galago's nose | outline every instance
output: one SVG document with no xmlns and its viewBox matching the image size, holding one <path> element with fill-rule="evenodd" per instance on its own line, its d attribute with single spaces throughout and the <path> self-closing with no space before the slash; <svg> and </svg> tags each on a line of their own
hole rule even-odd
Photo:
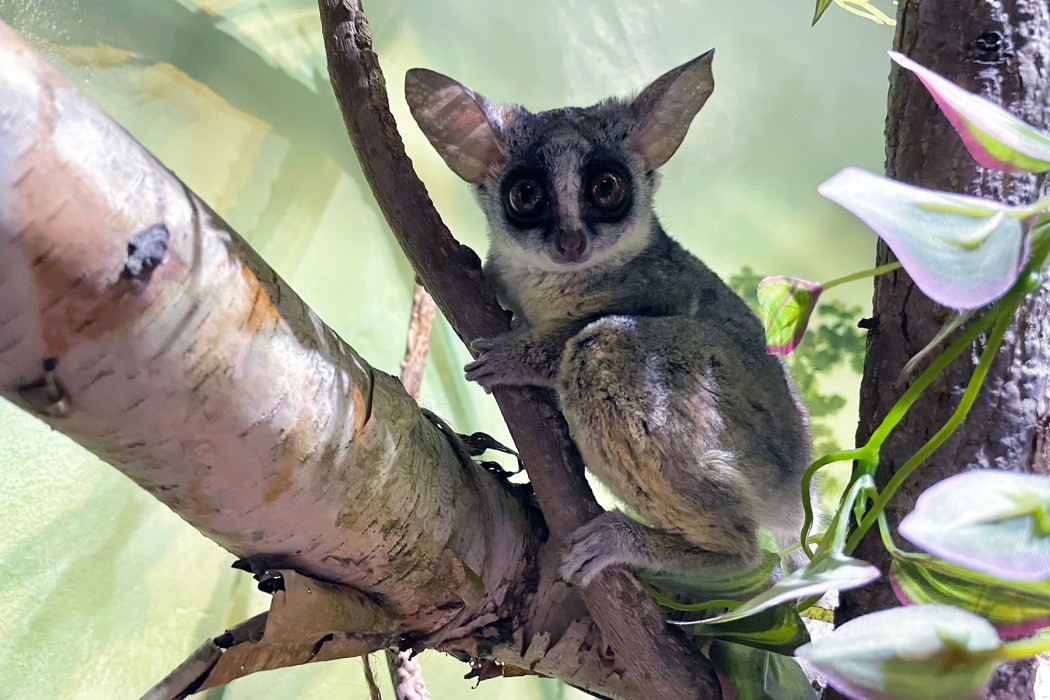
<svg viewBox="0 0 1050 700">
<path fill-rule="evenodd" d="M 589 257 L 588 237 L 585 231 L 578 229 L 570 229 L 568 230 L 561 230 L 556 233 L 553 240 L 552 257 L 556 262 L 566 264 L 573 264 L 582 262 Z"/>
</svg>

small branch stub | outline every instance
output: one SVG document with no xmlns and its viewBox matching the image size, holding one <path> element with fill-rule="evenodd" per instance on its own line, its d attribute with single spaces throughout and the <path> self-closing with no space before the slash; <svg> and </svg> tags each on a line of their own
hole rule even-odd
<svg viewBox="0 0 1050 700">
<path fill-rule="evenodd" d="M 164 223 L 158 223 L 134 235 L 128 244 L 127 250 L 128 256 L 122 273 L 123 277 L 138 278 L 147 277 L 164 259 L 167 253 L 170 237 L 170 233 Z"/>
</svg>

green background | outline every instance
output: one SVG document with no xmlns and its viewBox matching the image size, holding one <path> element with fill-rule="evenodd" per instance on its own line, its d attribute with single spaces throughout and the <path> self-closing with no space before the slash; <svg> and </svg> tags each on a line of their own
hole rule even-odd
<svg viewBox="0 0 1050 700">
<path fill-rule="evenodd" d="M 715 46 L 717 88 L 678 154 L 665 166 L 656 204 L 666 229 L 727 278 L 748 265 L 759 274 L 788 274 L 820 280 L 871 266 L 875 237 L 847 214 L 816 194 L 816 185 L 847 164 L 880 171 L 890 30 L 833 8 L 816 28 L 810 28 L 811 2 L 766 0 L 533 0 L 527 3 L 486 0 L 373 0 L 366 5 L 407 149 L 445 219 L 459 238 L 480 251 L 486 247 L 482 219 L 465 185 L 448 171 L 410 120 L 400 89 L 405 70 L 422 65 L 452 75 L 493 100 L 518 102 L 536 110 L 636 91 L 663 72 Z M 414 277 L 386 229 L 359 172 L 328 85 L 315 2 L 302 0 L 0 0 L 0 18 L 22 33 L 244 235 L 322 317 L 375 366 L 396 375 L 403 350 Z M 232 558 L 114 470 L 31 417 L 0 401 L 0 696 L 7 698 L 122 698 L 139 696 L 205 639 L 266 606 L 249 576 L 228 569 Z M 468 356 L 446 324 L 436 324 L 421 402 L 464 432 L 482 430 L 508 440 L 491 399 L 460 378 Z M 259 674 L 207 695 L 212 698 L 367 698 L 359 659 Z M 851 444 L 856 411 L 856 359 L 836 363 L 818 380 L 822 391 L 847 401 L 827 423 L 834 443 Z M 467 691 L 466 666 L 433 652 L 423 655 L 430 692 L 440 699 Z M 485 681 L 476 697 L 542 698 L 574 694 L 551 680 Z M 838 301 L 867 307 L 871 285 L 862 282 L 828 293 Z"/>
</svg>

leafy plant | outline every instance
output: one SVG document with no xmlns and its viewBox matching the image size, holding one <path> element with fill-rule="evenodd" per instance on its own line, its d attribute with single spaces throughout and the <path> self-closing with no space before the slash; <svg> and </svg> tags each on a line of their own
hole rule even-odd
<svg viewBox="0 0 1050 700">
<path fill-rule="evenodd" d="M 1050 622 L 1050 476 L 983 471 L 958 474 L 929 488 L 901 524 L 899 534 L 928 553 L 905 553 L 895 545 L 884 510 L 904 482 L 951 436 L 968 414 L 1019 307 L 1040 282 L 1050 254 L 1050 196 L 1024 207 L 915 187 L 849 167 L 822 184 L 819 191 L 869 224 L 900 261 L 821 284 L 786 276 L 762 279 L 752 300 L 763 314 L 769 353 L 785 355 L 804 351 L 803 339 L 824 290 L 839 283 L 904 269 L 929 298 L 958 313 L 907 369 L 927 363 L 863 446 L 825 455 L 809 466 L 802 483 L 806 518 L 800 544 L 811 562 L 749 599 L 728 601 L 725 613 L 691 623 L 697 632 L 718 638 L 720 625 L 743 623 L 795 600 L 802 611 L 828 590 L 863 586 L 880 575 L 877 569 L 850 556 L 867 532 L 877 525 L 892 560 L 891 584 L 905 607 L 866 615 L 851 621 L 823 639 L 797 648 L 796 655 L 822 670 L 837 689 L 855 698 L 975 698 L 999 663 L 1050 650 L 1050 626 L 1031 639 L 1003 643 L 1006 635 L 1029 634 Z M 930 91 L 979 164 L 1007 172 L 1050 172 L 1050 136 L 899 54 L 891 53 L 893 60 L 916 75 Z M 971 350 L 983 338 L 978 362 L 951 418 L 878 490 L 874 478 L 882 445 L 919 398 L 954 360 Z M 809 484 L 821 469 L 836 462 L 854 462 L 851 480 L 824 535 L 814 536 Z M 820 332 L 809 331 L 810 345 L 820 349 Z M 951 343 L 937 355 L 932 350 L 951 337 Z M 817 18 L 830 3 L 818 2 Z"/>
</svg>

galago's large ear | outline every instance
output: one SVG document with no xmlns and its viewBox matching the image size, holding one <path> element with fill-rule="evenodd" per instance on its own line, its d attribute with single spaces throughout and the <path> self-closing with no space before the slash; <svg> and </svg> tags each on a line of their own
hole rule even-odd
<svg viewBox="0 0 1050 700">
<path fill-rule="evenodd" d="M 447 164 L 455 173 L 468 182 L 477 183 L 498 171 L 506 161 L 504 146 L 497 130 L 502 112 L 500 107 L 491 103 L 451 78 L 427 69 L 415 68 L 406 73 L 405 94 L 411 113 L 426 136 Z"/>
<path fill-rule="evenodd" d="M 713 92 L 714 82 L 711 66 L 714 54 L 714 49 L 666 73 L 652 83 L 633 101 L 632 106 L 640 124 L 626 142 L 627 147 L 642 157 L 648 170 L 654 170 L 666 163 L 682 143 L 692 120 Z"/>
</svg>

